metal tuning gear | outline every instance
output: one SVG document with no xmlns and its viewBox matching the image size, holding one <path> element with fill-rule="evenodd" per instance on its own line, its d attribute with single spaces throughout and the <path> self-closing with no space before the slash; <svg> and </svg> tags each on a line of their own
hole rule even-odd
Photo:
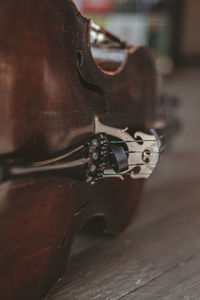
<svg viewBox="0 0 200 300">
<path fill-rule="evenodd" d="M 110 159 L 110 163 L 114 171 L 117 173 L 123 172 L 128 170 L 129 167 L 128 162 L 128 155 L 125 150 L 123 146 L 117 145 L 110 145 L 110 156 L 109 154 Z"/>
<path fill-rule="evenodd" d="M 101 46 L 106 47 L 115 47 L 123 49 L 127 48 L 126 47 L 126 43 L 120 40 L 120 39 L 109 32 L 105 30 L 105 29 L 98 25 L 93 21 L 91 19 L 90 26 L 90 39 L 91 45 Z"/>
<path fill-rule="evenodd" d="M 128 128 L 124 129 L 120 129 L 107 126 L 101 123 L 97 117 L 95 119 L 95 130 L 96 134 L 103 132 L 107 134 L 109 142 L 109 155 L 108 159 L 110 163 L 109 164 L 104 171 L 103 178 L 112 177 L 118 177 L 123 180 L 125 176 L 129 175 L 132 179 L 149 178 L 152 173 L 156 167 L 158 163 L 159 159 L 159 152 L 161 147 L 161 143 L 157 133 L 153 130 L 148 134 L 139 131 L 134 133 L 133 136 L 128 132 Z"/>
<path fill-rule="evenodd" d="M 127 128 L 124 130 L 107 126 L 101 123 L 96 116 L 94 124 L 95 124 L 95 133 L 86 144 L 78 147 L 73 150 L 69 151 L 66 150 L 62 155 L 44 161 L 34 162 L 27 164 L 6 164 L 6 162 L 0 164 L 0 182 L 12 179 L 36 175 L 50 176 L 51 175 L 62 176 L 76 180 L 83 181 L 89 184 L 94 184 L 98 181 L 110 177 L 124 179 L 125 176 L 129 176 L 133 179 L 144 178 L 148 178 L 154 170 L 159 160 L 159 152 L 161 145 L 160 140 L 155 131 L 151 131 L 151 134 L 147 134 L 142 132 L 136 132 L 133 136 L 129 133 Z"/>
<path fill-rule="evenodd" d="M 88 156 L 89 160 L 86 166 L 85 181 L 90 184 L 94 184 L 97 180 L 103 179 L 105 168 L 106 170 L 108 156 L 109 154 L 109 142 L 106 134 L 104 133 L 100 133 L 96 135 L 88 142 Z"/>
</svg>

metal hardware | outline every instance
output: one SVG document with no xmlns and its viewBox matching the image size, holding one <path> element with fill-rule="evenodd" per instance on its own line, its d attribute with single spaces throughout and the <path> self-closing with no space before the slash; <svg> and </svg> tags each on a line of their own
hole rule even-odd
<svg viewBox="0 0 200 300">
<path fill-rule="evenodd" d="M 113 169 L 116 173 L 124 172 L 124 171 L 128 170 L 128 155 L 123 147 L 124 146 L 117 145 L 119 146 L 113 145 L 111 145 L 110 148 L 111 152 L 110 153 L 110 162 Z"/>
<path fill-rule="evenodd" d="M 95 127 L 95 134 L 92 136 L 87 144 L 74 149 L 54 158 L 43 161 L 20 165 L 16 164 L 9 164 L 3 163 L 0 167 L 0 182 L 11 179 L 36 175 L 49 175 L 64 176 L 72 179 L 84 181 L 89 184 L 93 184 L 104 178 L 111 177 L 115 178 L 118 177 L 122 179 L 128 175 L 133 179 L 142 178 L 147 178 L 151 175 L 157 164 L 159 159 L 159 152 L 161 145 L 159 138 L 155 131 L 151 131 L 151 134 L 146 134 L 142 132 L 136 132 L 133 136 L 128 132 L 128 128 L 124 129 L 120 129 L 107 126 L 101 123 L 96 116 L 94 121 Z"/>
<path fill-rule="evenodd" d="M 89 143 L 88 141 L 89 152 L 88 150 L 89 161 L 87 164 L 86 170 L 85 181 L 88 183 L 93 184 L 103 178 L 104 173 L 109 153 L 109 143 L 107 137 L 107 135 L 103 133 L 98 133 L 100 134 L 95 135 Z"/>
<path fill-rule="evenodd" d="M 90 41 L 92 45 L 108 47 L 115 47 L 123 49 L 127 48 L 126 47 L 126 43 L 120 40 L 120 39 L 109 32 L 105 30 L 105 29 L 98 25 L 93 21 L 91 19 L 90 24 Z"/>
<path fill-rule="evenodd" d="M 95 133 L 104 132 L 110 137 L 110 144 L 124 144 L 127 149 L 128 158 L 127 156 L 128 164 L 128 169 L 119 173 L 116 173 L 113 168 L 109 168 L 104 171 L 104 177 L 118 177 L 123 180 L 125 175 L 129 175 L 133 179 L 145 178 L 149 178 L 152 173 L 156 167 L 159 159 L 159 152 L 161 144 L 160 140 L 157 135 L 155 131 L 151 131 L 152 134 L 148 134 L 141 132 L 135 132 L 133 136 L 128 133 L 128 128 L 124 129 L 119 129 L 107 126 L 103 124 L 99 121 L 98 117 L 95 118 Z M 119 139 L 116 141 L 114 140 Z"/>
</svg>

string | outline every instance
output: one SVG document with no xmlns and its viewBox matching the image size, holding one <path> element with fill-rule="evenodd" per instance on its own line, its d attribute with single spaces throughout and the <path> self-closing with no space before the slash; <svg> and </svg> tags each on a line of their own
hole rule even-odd
<svg viewBox="0 0 200 300">
<path fill-rule="evenodd" d="M 73 154 L 83 149 L 85 147 L 82 145 L 73 150 L 69 152 L 59 156 L 52 159 L 46 160 L 44 161 L 34 162 L 30 165 L 33 167 L 38 167 L 48 165 L 52 163 L 54 163 L 62 160 L 67 158 Z"/>
<path fill-rule="evenodd" d="M 156 166 L 156 164 L 152 164 L 148 163 L 144 164 L 146 163 L 141 163 L 139 164 L 130 164 L 127 166 Z M 116 167 L 116 165 L 114 164 L 112 164 L 112 167 Z"/>
<path fill-rule="evenodd" d="M 104 174 L 104 176 L 132 176 L 129 174 L 125 174 L 118 173 L 114 174 Z M 138 174 L 134 174 L 137 175 L 150 175 L 153 173 L 140 173 Z"/>
<path fill-rule="evenodd" d="M 11 167 L 9 171 L 11 175 L 15 176 L 26 175 L 41 172 L 53 171 L 66 169 L 76 167 L 81 166 L 89 162 L 89 158 L 84 158 L 73 161 L 56 164 L 46 165 L 37 167 L 33 166 L 17 166 Z"/>
<path fill-rule="evenodd" d="M 161 141 L 158 139 L 154 139 L 156 140 L 142 140 L 128 141 L 111 141 L 108 143 L 113 144 L 129 143 L 138 143 L 139 144 L 145 142 L 152 142 Z"/>
<path fill-rule="evenodd" d="M 112 144 L 116 144 L 127 143 L 138 143 L 138 144 L 146 142 L 154 142 L 158 141 L 158 142 L 164 139 L 167 135 L 162 135 L 158 138 L 160 139 L 153 139 L 155 140 L 149 139 L 145 139 L 147 140 L 140 139 L 132 141 L 128 140 L 129 141 L 111 141 L 108 143 Z"/>
<path fill-rule="evenodd" d="M 163 146 L 160 150 L 160 152 L 163 152 L 169 145 L 169 143 L 167 143 L 167 144 Z"/>
<path fill-rule="evenodd" d="M 156 166 L 156 164 L 145 163 L 147 164 L 143 163 L 144 164 L 140 163 L 142 164 L 129 164 L 129 166 Z"/>
<path fill-rule="evenodd" d="M 125 153 L 130 154 L 138 154 L 146 152 L 144 151 L 125 151 Z M 152 153 L 158 154 L 161 152 L 155 151 L 149 151 Z M 109 152 L 109 154 L 113 155 L 115 153 L 113 152 Z"/>
</svg>

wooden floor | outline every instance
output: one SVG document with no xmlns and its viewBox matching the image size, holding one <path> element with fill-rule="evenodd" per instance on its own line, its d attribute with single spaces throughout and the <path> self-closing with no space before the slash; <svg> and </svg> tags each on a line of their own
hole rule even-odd
<svg viewBox="0 0 200 300">
<path fill-rule="evenodd" d="M 180 115 L 183 120 L 184 127 L 181 134 L 177 137 L 173 148 L 164 158 L 154 175 L 148 182 L 144 196 L 136 217 L 129 228 L 117 238 L 99 237 L 94 238 L 81 236 L 77 238 L 72 252 L 69 272 L 55 287 L 49 299 L 58 300 L 88 300 L 92 299 L 99 300 L 129 300 L 180 299 L 189 300 L 200 299 L 200 132 L 200 70 L 182 70 L 166 81 L 165 89 L 181 99 Z"/>
</svg>

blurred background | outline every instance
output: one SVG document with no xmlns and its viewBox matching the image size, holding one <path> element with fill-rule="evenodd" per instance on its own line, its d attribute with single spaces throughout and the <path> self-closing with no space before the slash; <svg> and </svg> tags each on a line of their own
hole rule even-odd
<svg viewBox="0 0 200 300">
<path fill-rule="evenodd" d="M 198 30 L 200 27 L 200 0 L 75 0 L 75 2 L 83 14 L 92 18 L 97 23 L 130 44 L 137 45 L 147 45 L 153 48 L 156 52 L 158 65 L 162 73 L 167 74 L 171 74 L 175 66 L 196 65 L 200 65 L 200 36 Z"/>
</svg>

